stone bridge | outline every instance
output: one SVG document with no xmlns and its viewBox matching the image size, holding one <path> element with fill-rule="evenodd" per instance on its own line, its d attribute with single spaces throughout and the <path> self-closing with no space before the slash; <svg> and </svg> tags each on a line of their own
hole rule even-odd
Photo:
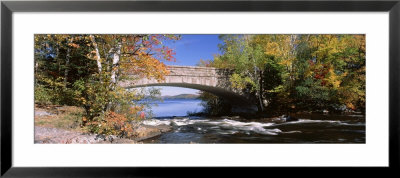
<svg viewBox="0 0 400 178">
<path fill-rule="evenodd" d="M 164 81 L 158 82 L 154 79 L 150 79 L 144 78 L 121 81 L 119 85 L 125 88 L 147 87 L 150 86 L 171 86 L 189 88 L 205 91 L 226 99 L 234 105 L 239 106 L 243 108 L 254 108 L 254 106 L 250 100 L 248 96 L 239 91 L 232 88 L 229 79 L 231 73 L 229 70 L 213 68 L 213 67 L 182 66 L 167 66 L 170 74 L 166 76 Z M 129 78 L 136 78 L 133 76 Z"/>
</svg>

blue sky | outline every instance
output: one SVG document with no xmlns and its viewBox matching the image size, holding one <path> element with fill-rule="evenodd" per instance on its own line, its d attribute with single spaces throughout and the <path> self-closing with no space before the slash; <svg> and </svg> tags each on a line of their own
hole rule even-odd
<svg viewBox="0 0 400 178">
<path fill-rule="evenodd" d="M 213 59 L 214 54 L 219 54 L 218 45 L 223 42 L 219 40 L 218 35 L 182 35 L 180 40 L 173 42 L 166 43 L 167 46 L 173 49 L 176 53 L 175 57 L 177 62 L 165 62 L 165 64 L 169 65 L 190 66 L 194 66 L 198 63 L 200 59 L 206 60 L 207 59 Z M 162 96 L 168 95 L 189 94 L 197 94 L 199 90 L 190 89 L 186 88 L 172 87 L 157 87 L 161 89 Z"/>
<path fill-rule="evenodd" d="M 180 40 L 172 43 L 166 43 L 170 48 L 175 49 L 176 55 L 175 54 L 176 62 L 166 62 L 167 65 L 174 65 L 195 66 L 200 59 L 213 59 L 213 54 L 219 54 L 218 45 L 221 42 L 218 37 L 220 35 L 182 35 Z"/>
</svg>

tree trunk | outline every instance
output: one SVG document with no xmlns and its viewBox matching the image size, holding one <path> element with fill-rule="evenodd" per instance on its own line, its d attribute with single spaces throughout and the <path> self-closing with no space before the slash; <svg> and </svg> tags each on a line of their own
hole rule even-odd
<svg viewBox="0 0 400 178">
<path fill-rule="evenodd" d="M 101 60 L 99 51 L 97 43 L 96 43 L 94 35 L 90 35 L 90 38 L 92 42 L 95 49 L 95 56 L 96 54 L 95 58 L 97 62 L 97 65 L 99 74 L 101 74 L 102 70 Z M 101 75 L 100 78 L 101 80 Z"/>
<path fill-rule="evenodd" d="M 263 97 L 263 86 L 262 88 L 263 82 L 263 80 L 262 73 L 263 75 L 262 71 L 259 71 L 260 76 L 259 77 L 259 103 L 261 112 L 265 111 L 264 110 Z"/>
<path fill-rule="evenodd" d="M 64 75 L 64 90 L 67 86 L 67 82 L 69 70 L 70 57 L 70 53 L 71 51 L 69 47 L 67 50 L 66 59 L 66 61 Z"/>
<path fill-rule="evenodd" d="M 119 64 L 121 52 L 122 43 L 118 43 L 116 48 L 114 48 L 112 64 L 111 65 L 111 79 L 110 84 L 109 86 L 111 91 L 114 91 L 117 84 L 118 78 Z M 114 111 L 115 109 L 115 104 L 114 106 L 112 102 L 109 102 L 107 105 L 106 110 L 109 110 Z"/>
<path fill-rule="evenodd" d="M 111 85 L 114 90 L 116 83 L 117 85 L 118 76 L 119 64 L 121 52 L 122 43 L 118 43 L 118 44 L 114 51 L 113 56 L 113 60 L 111 70 Z"/>
<path fill-rule="evenodd" d="M 34 78 L 34 83 L 36 87 L 37 83 L 37 77 L 38 73 L 37 75 L 38 71 L 38 67 L 39 67 L 38 61 L 39 60 L 35 59 L 35 63 Z"/>
</svg>

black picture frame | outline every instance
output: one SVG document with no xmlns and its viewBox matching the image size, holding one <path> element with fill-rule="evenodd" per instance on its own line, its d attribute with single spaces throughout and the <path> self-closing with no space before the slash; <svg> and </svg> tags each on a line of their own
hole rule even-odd
<svg viewBox="0 0 400 178">
<path fill-rule="evenodd" d="M 400 78 L 400 5 L 400 0 L 388 1 L 306 1 L 301 1 L 183 1 L 1 1 L 1 102 L 1 175 L 7 177 L 110 177 L 151 176 L 163 176 L 172 174 L 176 176 L 192 176 L 190 175 L 179 175 L 177 168 L 143 168 L 115 167 L 100 168 L 96 167 L 85 168 L 81 167 L 69 168 L 27 168 L 13 167 L 12 162 L 12 62 L 12 24 L 13 12 L 96 12 L 153 11 L 167 12 L 168 11 L 190 12 L 197 11 L 224 11 L 228 12 L 241 11 L 261 12 L 265 11 L 282 12 L 314 12 L 318 11 L 325 12 L 389 12 L 389 109 L 389 168 L 363 169 L 364 173 L 372 170 L 391 171 L 396 171 L 399 167 L 399 138 L 400 132 L 399 128 L 400 108 L 399 104 L 400 100 L 400 88 L 399 84 Z M 185 168 L 186 174 L 207 175 L 209 171 L 198 170 L 198 168 Z M 239 172 L 243 169 L 228 169 L 230 170 L 217 169 L 222 172 L 227 171 L 231 173 Z M 250 173 L 262 173 L 263 169 L 249 169 Z M 283 170 L 278 167 L 278 171 L 283 174 L 291 173 L 289 171 Z M 340 175 L 340 172 L 331 171 L 330 175 Z M 297 170 L 301 173 L 308 173 L 309 169 L 301 171 Z M 215 168 L 209 168 L 212 172 Z M 355 168 L 356 171 L 360 170 Z"/>
</svg>

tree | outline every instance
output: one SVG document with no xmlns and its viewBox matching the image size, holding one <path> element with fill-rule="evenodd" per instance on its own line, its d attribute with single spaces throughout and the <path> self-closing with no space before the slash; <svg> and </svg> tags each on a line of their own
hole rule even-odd
<svg viewBox="0 0 400 178">
<path fill-rule="evenodd" d="M 90 39 L 92 42 L 93 50 L 87 55 L 91 59 L 96 60 L 99 73 L 99 78 L 103 80 L 102 83 L 105 83 L 106 90 L 113 92 L 118 90 L 118 81 L 122 79 L 127 79 L 133 76 L 140 78 L 145 77 L 150 78 L 154 78 L 158 80 L 164 80 L 163 76 L 168 74 L 168 71 L 166 67 L 161 61 L 165 60 L 168 61 L 174 61 L 174 52 L 166 46 L 162 46 L 162 42 L 165 40 L 177 40 L 179 37 L 175 35 L 89 35 Z M 106 97 L 110 99 L 102 110 L 110 110 L 114 111 L 120 103 L 112 100 L 113 97 Z"/>
<path fill-rule="evenodd" d="M 77 35 L 35 35 L 35 102 L 40 103 L 68 104 L 83 107 L 87 113 L 82 120 L 84 126 L 88 123 L 92 126 L 91 131 L 95 132 L 104 131 L 108 131 L 99 127 L 100 123 L 113 122 L 121 130 L 121 122 L 116 122 L 114 118 L 119 118 L 124 123 L 139 118 L 138 114 L 144 110 L 144 103 L 138 102 L 147 94 L 133 90 L 129 90 L 119 87 L 118 83 L 122 80 L 139 78 L 144 77 L 162 80 L 169 71 L 162 61 L 174 61 L 174 51 L 163 44 L 164 41 L 171 40 L 178 40 L 180 36 L 174 35 L 103 35 L 95 34 Z M 151 95 L 158 93 L 150 91 Z"/>
<path fill-rule="evenodd" d="M 261 110 L 264 106 L 268 107 L 269 112 L 287 112 L 298 111 L 339 110 L 347 109 L 364 111 L 365 107 L 365 35 L 316 35 L 312 34 L 294 35 L 222 35 L 223 44 L 219 45 L 222 55 L 214 57 L 214 61 L 208 63 L 217 68 L 228 68 L 234 71 L 230 79 L 233 87 L 250 94 L 254 95 Z"/>
<path fill-rule="evenodd" d="M 222 55 L 215 57 L 213 64 L 215 67 L 233 69 L 233 73 L 230 78 L 233 88 L 241 90 L 244 90 L 249 93 L 253 93 L 255 97 L 258 101 L 258 106 L 261 111 L 264 109 L 262 87 L 264 66 L 266 57 L 262 50 L 261 46 L 255 43 L 251 43 L 254 36 L 250 35 L 221 35 L 219 39 L 223 40 L 223 44 L 219 46 Z"/>
</svg>

